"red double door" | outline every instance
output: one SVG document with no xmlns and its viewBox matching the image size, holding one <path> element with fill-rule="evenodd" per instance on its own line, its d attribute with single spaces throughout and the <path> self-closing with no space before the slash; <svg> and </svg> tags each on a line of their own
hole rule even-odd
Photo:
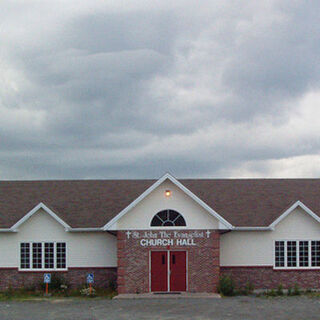
<svg viewBox="0 0 320 320">
<path fill-rule="evenodd" d="M 177 292 L 186 291 L 186 251 L 151 251 L 151 292 Z"/>
</svg>

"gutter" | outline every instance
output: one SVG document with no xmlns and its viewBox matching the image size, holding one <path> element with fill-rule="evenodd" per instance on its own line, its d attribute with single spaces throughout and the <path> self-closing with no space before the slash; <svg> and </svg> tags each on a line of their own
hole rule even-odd
<svg viewBox="0 0 320 320">
<path fill-rule="evenodd" d="M 17 230 L 9 228 L 2 228 L 1 230 L 0 228 L 0 232 L 17 232 Z"/>
<path fill-rule="evenodd" d="M 269 226 L 267 227 L 234 227 L 233 230 L 236 231 L 273 231 L 274 229 L 274 228 Z"/>
<path fill-rule="evenodd" d="M 103 228 L 68 228 L 67 227 L 66 232 L 97 232 L 101 231 L 102 232 L 104 231 Z"/>
<path fill-rule="evenodd" d="M 100 232 L 104 231 L 103 228 L 66 228 L 65 231 L 68 232 Z M 5 233 L 14 232 L 14 233 L 18 232 L 18 229 L 6 228 L 0 228 L 0 233 Z"/>
</svg>

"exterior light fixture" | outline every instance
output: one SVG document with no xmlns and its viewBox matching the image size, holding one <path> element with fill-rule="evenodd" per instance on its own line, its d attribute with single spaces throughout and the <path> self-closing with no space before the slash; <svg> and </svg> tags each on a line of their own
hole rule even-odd
<svg viewBox="0 0 320 320">
<path fill-rule="evenodd" d="M 165 192 L 165 196 L 168 197 L 172 196 L 171 195 L 171 190 L 166 190 Z"/>
</svg>

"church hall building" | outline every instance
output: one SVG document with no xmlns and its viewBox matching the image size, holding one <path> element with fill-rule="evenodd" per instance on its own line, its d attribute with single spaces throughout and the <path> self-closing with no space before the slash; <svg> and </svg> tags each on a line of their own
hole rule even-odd
<svg viewBox="0 0 320 320">
<path fill-rule="evenodd" d="M 239 288 L 251 283 L 255 289 L 270 289 L 282 284 L 285 288 L 297 284 L 302 288 L 320 288 L 320 179 L 177 179 L 168 173 L 157 180 L 98 180 L 0 181 L 0 290 L 31 286 L 43 281 L 43 273 L 60 273 L 74 287 L 84 284 L 88 273 L 93 273 L 96 288 L 106 286 L 112 281 L 116 281 L 119 293 L 175 292 L 216 292 L 219 279 L 222 275 L 230 275 Z"/>
</svg>

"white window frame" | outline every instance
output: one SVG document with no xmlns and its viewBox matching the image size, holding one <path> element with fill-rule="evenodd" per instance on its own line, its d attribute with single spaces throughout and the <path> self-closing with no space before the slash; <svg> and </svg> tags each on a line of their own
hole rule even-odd
<svg viewBox="0 0 320 320">
<path fill-rule="evenodd" d="M 47 241 L 21 241 L 19 244 L 19 265 L 18 270 L 21 271 L 28 272 L 28 271 L 32 272 L 37 271 L 41 272 L 44 271 L 67 271 L 68 269 L 68 249 L 67 242 L 62 240 L 63 241 L 53 241 L 49 240 Z M 54 245 L 54 268 L 45 268 L 45 243 L 53 243 Z M 42 257 L 42 268 L 33 268 L 33 243 L 41 243 Z M 21 268 L 21 244 L 23 243 L 29 243 L 30 247 L 29 253 L 30 255 L 29 261 L 30 263 L 30 268 Z M 57 243 L 65 243 L 65 248 L 66 252 L 65 253 L 66 267 L 64 268 L 57 268 Z"/>
<path fill-rule="evenodd" d="M 162 209 L 152 216 L 150 223 L 150 228 L 157 229 L 165 230 L 180 229 L 187 229 L 188 227 L 187 221 L 185 217 L 180 212 L 175 209 Z M 185 222 L 185 226 L 154 226 L 152 225 L 152 221 L 154 218 L 155 216 L 164 211 L 174 211 L 178 213 L 184 220 Z M 176 220 L 178 217 L 175 219 Z M 161 218 L 160 220 L 162 220 Z"/>
<path fill-rule="evenodd" d="M 64 241 L 56 241 L 54 247 L 54 265 L 56 270 L 66 270 L 68 269 L 67 264 L 67 243 Z M 65 268 L 59 268 L 55 267 L 57 266 L 57 243 L 64 243 L 65 245 Z"/>
<path fill-rule="evenodd" d="M 28 268 L 21 268 L 22 260 L 21 254 L 22 252 L 22 244 L 28 244 L 29 250 L 29 257 L 28 256 L 26 253 L 24 256 L 29 258 L 29 265 L 30 267 L 31 265 L 30 256 L 30 252 L 32 249 L 32 244 L 31 246 L 30 242 L 21 242 L 19 245 L 19 268 L 24 269 L 30 269 Z"/>
<path fill-rule="evenodd" d="M 320 269 L 320 266 L 311 266 L 312 258 L 311 259 L 312 255 L 311 249 L 312 251 L 311 245 L 312 241 L 320 241 L 320 239 L 277 239 L 273 241 L 273 269 L 278 270 L 292 270 L 313 269 Z M 290 241 L 295 241 L 296 243 L 296 250 L 297 266 L 293 267 L 288 267 L 287 264 L 288 263 L 287 256 L 287 242 Z M 299 241 L 308 241 L 308 261 L 309 266 L 300 266 L 299 244 Z M 275 243 L 279 241 L 279 242 L 283 241 L 284 243 L 284 259 L 285 265 L 284 267 L 276 266 L 276 264 Z"/>
</svg>

